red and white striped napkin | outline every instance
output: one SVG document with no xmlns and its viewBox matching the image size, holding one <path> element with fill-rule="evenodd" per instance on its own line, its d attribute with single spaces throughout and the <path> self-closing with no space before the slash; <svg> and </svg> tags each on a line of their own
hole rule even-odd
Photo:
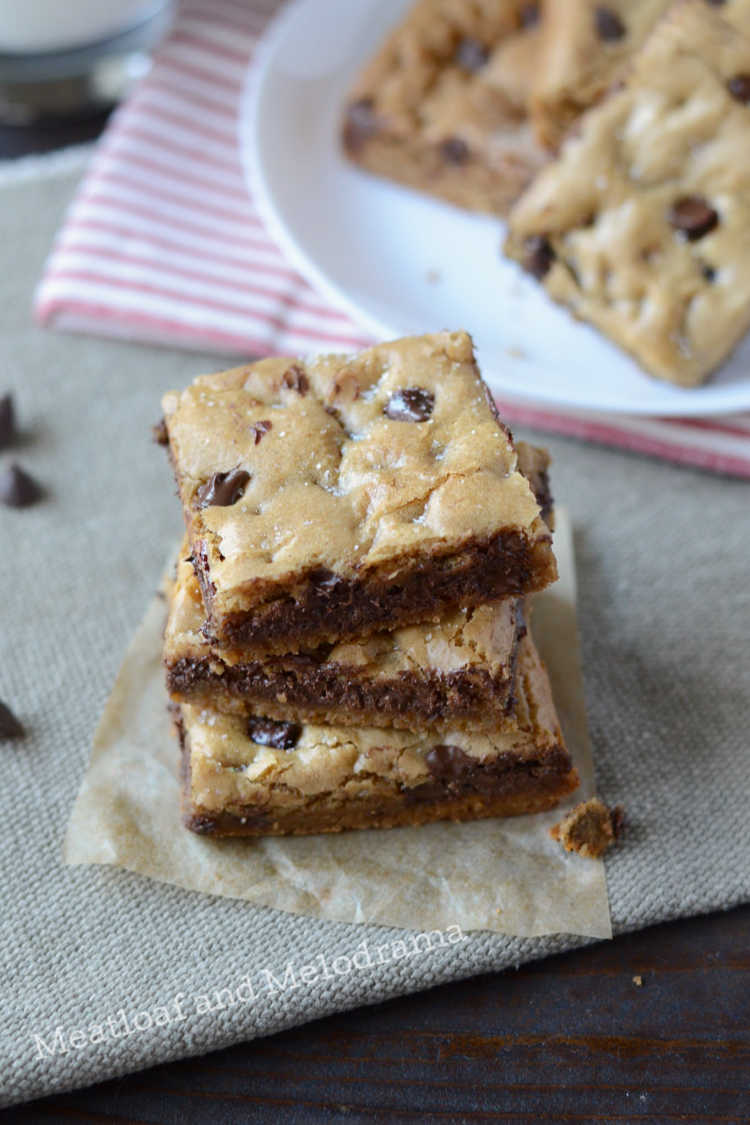
<svg viewBox="0 0 750 1125">
<path fill-rule="evenodd" d="M 277 0 L 183 0 L 173 32 L 156 56 L 152 69 L 129 101 L 114 116 L 98 148 L 52 251 L 36 296 L 35 311 L 40 323 L 57 328 L 238 355 L 293 354 L 317 350 L 352 350 L 372 342 L 367 332 L 317 294 L 288 264 L 266 232 L 248 194 L 240 163 L 237 129 L 240 95 L 259 35 L 279 5 Z M 715 419 L 662 419 L 573 413 L 502 402 L 503 416 L 513 422 L 750 479 L 750 413 Z"/>
</svg>

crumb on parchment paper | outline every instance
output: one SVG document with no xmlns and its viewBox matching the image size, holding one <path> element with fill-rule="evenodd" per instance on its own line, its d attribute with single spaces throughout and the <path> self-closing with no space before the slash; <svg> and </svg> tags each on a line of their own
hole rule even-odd
<svg viewBox="0 0 750 1125">
<path fill-rule="evenodd" d="M 565 849 L 588 858 L 599 858 L 615 841 L 622 831 L 625 813 L 620 805 L 610 810 L 597 796 L 577 805 L 559 822 L 549 829 L 551 837 L 560 842 Z"/>
</svg>

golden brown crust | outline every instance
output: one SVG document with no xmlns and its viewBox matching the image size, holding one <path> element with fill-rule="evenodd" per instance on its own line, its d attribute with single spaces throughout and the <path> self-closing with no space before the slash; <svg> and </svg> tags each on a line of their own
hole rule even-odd
<svg viewBox="0 0 750 1125">
<path fill-rule="evenodd" d="M 557 774 L 545 779 L 533 779 L 517 792 L 493 797 L 476 795 L 422 804 L 407 804 L 400 798 L 379 802 L 369 808 L 365 801 L 361 806 L 342 810 L 339 806 L 321 807 L 310 813 L 290 813 L 264 823 L 253 823 L 251 819 L 225 814 L 214 816 L 201 815 L 187 804 L 183 805 L 185 827 L 202 835 L 253 837 L 279 835 L 304 835 L 355 830 L 415 827 L 443 820 L 463 822 L 496 817 L 506 817 L 538 813 L 552 808 L 577 788 L 580 779 L 574 769 L 565 774 Z"/>
</svg>

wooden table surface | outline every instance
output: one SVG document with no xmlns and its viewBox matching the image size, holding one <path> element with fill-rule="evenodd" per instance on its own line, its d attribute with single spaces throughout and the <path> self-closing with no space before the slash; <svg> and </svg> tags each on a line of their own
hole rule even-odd
<svg viewBox="0 0 750 1125">
<path fill-rule="evenodd" d="M 315 1022 L 287 1032 L 5 1111 L 3 1122 L 171 1123 L 298 1122 L 476 1122 L 494 1120 L 509 1122 L 750 1122 L 750 909 L 749 905 L 727 913 L 664 925 L 519 969 L 481 977 Z M 0 158 L 47 150 L 95 137 L 104 118 L 81 123 L 25 130 L 0 128 Z"/>
</svg>

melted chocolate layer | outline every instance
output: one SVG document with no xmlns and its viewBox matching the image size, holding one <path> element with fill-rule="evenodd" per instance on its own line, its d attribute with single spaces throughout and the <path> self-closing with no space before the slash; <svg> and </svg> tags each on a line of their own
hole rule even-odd
<svg viewBox="0 0 750 1125">
<path fill-rule="evenodd" d="M 211 621 L 214 589 L 204 551 L 199 550 L 193 562 L 209 615 L 209 638 L 230 649 L 248 647 L 263 650 L 297 649 L 302 645 L 334 637 L 342 639 L 368 635 L 382 628 L 392 628 L 437 616 L 458 605 L 469 607 L 504 597 L 522 595 L 544 587 L 550 579 L 549 538 L 541 537 L 532 543 L 520 533 L 501 531 L 490 539 L 467 544 L 460 556 L 433 557 L 417 563 L 395 583 L 384 576 L 344 578 L 329 571 L 312 572 L 294 593 L 245 611 L 229 614 L 219 622 Z"/>
</svg>

